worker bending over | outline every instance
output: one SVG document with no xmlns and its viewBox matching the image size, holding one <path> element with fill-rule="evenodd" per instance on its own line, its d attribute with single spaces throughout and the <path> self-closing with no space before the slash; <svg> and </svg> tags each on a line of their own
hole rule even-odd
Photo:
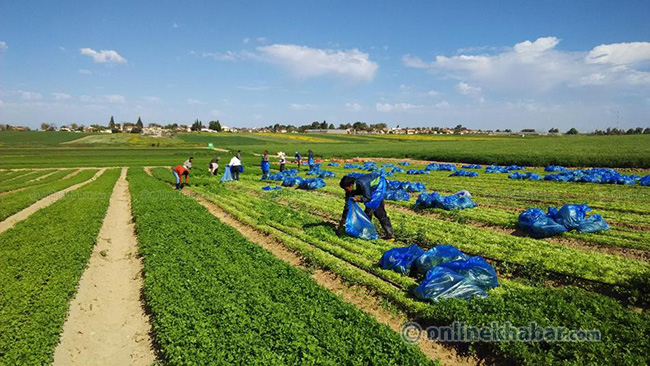
<svg viewBox="0 0 650 366">
<path fill-rule="evenodd" d="M 366 206 L 365 213 L 372 222 L 373 213 L 377 217 L 385 233 L 384 239 L 390 241 L 395 241 L 391 222 L 386 212 L 383 197 L 375 210 L 367 206 L 369 201 L 370 203 L 372 194 L 378 187 L 381 180 L 385 178 L 375 174 L 367 174 L 356 178 L 345 176 L 340 180 L 340 187 L 346 192 L 345 199 L 345 204 L 339 227 L 339 231 L 344 231 L 345 223 L 349 208 L 349 199 L 351 198 L 356 202 L 363 202 Z"/>
<path fill-rule="evenodd" d="M 183 166 L 180 165 L 173 167 L 172 172 L 175 178 L 176 189 L 178 190 L 182 189 L 183 185 L 181 182 L 181 177 L 184 176 L 185 182 L 184 184 L 189 184 L 189 170 Z"/>
</svg>

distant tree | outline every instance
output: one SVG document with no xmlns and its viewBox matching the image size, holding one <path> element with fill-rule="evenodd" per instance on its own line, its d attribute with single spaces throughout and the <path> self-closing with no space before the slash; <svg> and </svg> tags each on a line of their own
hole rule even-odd
<svg viewBox="0 0 650 366">
<path fill-rule="evenodd" d="M 522 129 L 521 132 L 532 133 L 537 131 L 534 129 Z"/>
<path fill-rule="evenodd" d="M 352 128 L 351 124 L 349 123 L 345 124 L 341 124 L 339 125 L 339 129 L 346 130 Z"/>
<path fill-rule="evenodd" d="M 209 129 L 219 132 L 223 131 L 219 121 L 217 120 L 215 121 L 210 121 L 209 124 Z"/>
<path fill-rule="evenodd" d="M 322 129 L 327 129 L 328 127 L 328 125 L 326 121 L 325 120 L 320 124 L 319 128 Z"/>
<path fill-rule="evenodd" d="M 315 122 L 312 122 L 311 126 L 308 126 L 312 129 L 319 129 L 321 125 L 321 123 L 317 121 L 313 121 Z"/>
<path fill-rule="evenodd" d="M 108 127 L 111 131 L 113 133 L 120 133 L 121 131 L 118 127 L 114 121 L 114 120 L 113 116 L 111 116 Z"/>
<path fill-rule="evenodd" d="M 565 133 L 568 135 L 577 135 L 579 133 L 577 129 L 576 128 L 572 128 L 570 129 Z"/>
<path fill-rule="evenodd" d="M 148 126 L 150 128 L 159 127 L 157 128 L 163 127 L 160 124 L 156 123 L 149 123 Z"/>
<path fill-rule="evenodd" d="M 142 122 L 140 117 L 139 117 L 134 127 L 132 127 L 130 132 L 133 133 L 141 133 L 143 129 L 143 122 Z"/>
<path fill-rule="evenodd" d="M 383 129 L 387 128 L 387 124 L 385 123 L 379 123 L 375 124 L 371 124 L 370 127 L 371 130 L 378 131 L 385 130 Z"/>
<path fill-rule="evenodd" d="M 369 128 L 367 124 L 363 122 L 357 121 L 352 126 L 353 129 L 357 131 L 364 131 L 369 129 L 367 128 Z"/>
<path fill-rule="evenodd" d="M 41 123 L 41 130 L 44 131 L 55 131 L 56 129 L 56 125 L 52 123 L 51 124 L 45 123 Z"/>
<path fill-rule="evenodd" d="M 334 125 L 330 123 L 328 127 L 328 129 L 332 129 L 331 130 L 335 129 L 335 126 Z"/>
<path fill-rule="evenodd" d="M 509 133 L 513 132 L 512 131 L 511 129 L 505 129 L 504 132 Z"/>
<path fill-rule="evenodd" d="M 643 132 L 643 134 L 650 134 L 650 126 L 649 128 L 645 128 Z"/>
<path fill-rule="evenodd" d="M 191 128 L 190 126 L 191 131 L 200 131 L 203 127 L 202 122 L 197 119 L 196 120 L 192 125 Z"/>
<path fill-rule="evenodd" d="M 69 127 L 70 129 L 74 131 L 78 129 L 78 125 L 75 123 L 71 123 Z"/>
<path fill-rule="evenodd" d="M 631 134 L 635 134 L 635 130 L 632 128 L 628 129 L 626 132 L 626 134 L 631 135 Z"/>
<path fill-rule="evenodd" d="M 454 129 L 454 130 L 459 131 L 465 129 L 467 129 L 463 127 L 462 124 L 458 124 Z"/>
<path fill-rule="evenodd" d="M 643 132 L 643 128 L 641 127 L 637 127 L 635 130 L 635 134 L 642 134 Z"/>
<path fill-rule="evenodd" d="M 547 132 L 550 133 L 554 134 L 559 133 L 559 129 L 555 128 L 552 128 Z"/>
</svg>

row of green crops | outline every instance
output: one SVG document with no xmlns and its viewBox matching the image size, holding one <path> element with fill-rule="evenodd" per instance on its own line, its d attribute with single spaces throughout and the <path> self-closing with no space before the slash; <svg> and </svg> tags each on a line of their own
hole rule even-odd
<svg viewBox="0 0 650 366">
<path fill-rule="evenodd" d="M 40 185 L 60 180 L 71 173 L 73 170 L 63 170 L 56 172 L 53 170 L 49 171 L 41 171 L 40 177 L 44 177 L 37 180 L 31 179 L 25 179 L 21 178 L 4 181 L 0 188 L 0 192 L 7 193 L 14 190 L 33 186 Z"/>
<path fill-rule="evenodd" d="M 47 196 L 79 183 L 86 181 L 96 174 L 97 170 L 90 169 L 84 170 L 69 178 L 61 180 L 57 180 L 44 184 L 32 186 L 20 191 L 7 194 L 0 197 L 0 221 L 23 209 L 35 202 Z"/>
<path fill-rule="evenodd" d="M 38 211 L 9 230 L 0 235 L 0 364 L 7 365 L 48 364 L 52 362 L 53 355 L 71 300 L 75 294 L 77 285 L 95 244 L 109 203 L 110 194 L 120 173 L 116 168 L 105 172 L 94 182 L 78 189 L 77 194 L 70 194 L 48 207 Z"/>
<path fill-rule="evenodd" d="M 41 183 L 41 181 L 33 181 L 33 180 L 46 175 L 54 171 L 55 170 L 38 170 L 34 171 L 17 171 L 7 175 L 0 184 L 0 192 L 5 192 L 17 189 L 26 186 L 33 185 Z"/>
<path fill-rule="evenodd" d="M 351 282 L 364 285 L 401 307 L 413 316 L 428 324 L 445 325 L 455 321 L 463 321 L 472 325 L 488 325 L 493 321 L 509 321 L 518 326 L 532 322 L 542 325 L 566 326 L 571 329 L 600 329 L 603 341 L 594 343 L 580 343 L 570 342 L 550 343 L 502 342 L 472 345 L 472 349 L 476 349 L 489 355 L 499 357 L 500 362 L 511 362 L 519 364 L 643 364 L 649 361 L 646 349 L 649 345 L 646 335 L 650 334 L 650 320 L 646 314 L 637 314 L 609 298 L 574 287 L 558 288 L 530 287 L 517 282 L 501 279 L 502 286 L 490 292 L 490 298 L 483 300 L 447 300 L 434 305 L 415 300 L 409 296 L 409 289 L 416 283 L 414 279 L 383 270 L 377 266 L 378 256 L 392 244 L 381 241 L 363 241 L 353 238 L 337 236 L 331 222 L 338 218 L 332 215 L 325 221 L 314 215 L 318 206 L 325 208 L 333 204 L 327 200 L 307 208 L 287 207 L 285 200 L 295 192 L 303 202 L 310 195 L 316 197 L 315 192 L 302 192 L 285 189 L 281 192 L 264 194 L 261 198 L 258 193 L 241 185 L 249 186 L 250 182 L 202 185 L 200 179 L 190 188 L 210 200 L 242 222 L 275 238 L 307 260 L 333 272 Z M 165 169 L 153 170 L 154 175 L 169 182 L 169 175 Z"/>
<path fill-rule="evenodd" d="M 133 210 L 145 272 L 144 292 L 146 301 L 152 313 L 152 322 L 156 341 L 166 362 L 173 364 L 304 364 L 357 365 L 378 364 L 385 365 L 428 364 L 427 359 L 415 347 L 406 345 L 396 333 L 319 286 L 305 273 L 281 261 L 260 247 L 247 241 L 240 233 L 219 221 L 193 199 L 172 191 L 168 185 L 149 177 L 141 169 L 128 173 L 133 200 Z"/>
</svg>

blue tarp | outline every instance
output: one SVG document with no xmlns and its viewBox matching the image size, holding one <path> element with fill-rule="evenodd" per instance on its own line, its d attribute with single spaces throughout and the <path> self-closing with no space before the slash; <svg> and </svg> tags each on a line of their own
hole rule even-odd
<svg viewBox="0 0 650 366">
<path fill-rule="evenodd" d="M 478 175 L 478 173 L 464 170 L 458 170 L 449 175 L 451 176 L 450 177 L 454 176 L 467 177 L 477 177 Z"/>
<path fill-rule="evenodd" d="M 352 236 L 368 240 L 377 239 L 378 235 L 374 226 L 370 220 L 358 204 L 351 198 L 348 202 L 349 207 L 345 223 L 345 229 L 346 233 Z"/>
</svg>

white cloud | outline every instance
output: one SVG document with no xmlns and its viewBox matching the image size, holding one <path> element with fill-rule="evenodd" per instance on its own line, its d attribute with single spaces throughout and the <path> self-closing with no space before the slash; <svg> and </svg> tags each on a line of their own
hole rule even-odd
<svg viewBox="0 0 650 366">
<path fill-rule="evenodd" d="M 288 44 L 275 44 L 268 46 L 258 47 L 257 50 L 262 53 L 264 60 L 284 68 L 295 77 L 301 79 L 313 78 L 326 75 L 335 75 L 350 80 L 367 82 L 373 79 L 378 68 L 378 64 L 370 60 L 368 54 L 355 49 L 344 51 L 340 50 L 320 49 Z"/>
<path fill-rule="evenodd" d="M 125 97 L 121 95 L 105 95 L 104 97 L 107 102 L 112 103 L 124 103 L 125 101 Z"/>
<path fill-rule="evenodd" d="M 481 93 L 482 88 L 480 87 L 472 86 L 464 82 L 459 82 L 456 86 L 457 89 L 461 94 L 475 97 L 480 95 Z"/>
<path fill-rule="evenodd" d="M 144 96 L 143 99 L 147 102 L 152 103 L 156 103 L 160 102 L 160 98 L 155 96 Z"/>
<path fill-rule="evenodd" d="M 409 103 L 397 103 L 393 104 L 387 103 L 376 103 L 376 110 L 380 112 L 406 111 L 418 110 L 424 108 L 424 105 L 416 105 Z"/>
<path fill-rule="evenodd" d="M 68 94 L 60 92 L 55 92 L 50 95 L 56 100 L 66 100 L 71 98 L 72 97 Z"/>
<path fill-rule="evenodd" d="M 294 110 L 313 110 L 318 109 L 318 106 L 317 105 L 309 104 L 304 104 L 292 103 L 291 105 L 290 103 L 290 108 Z"/>
<path fill-rule="evenodd" d="M 6 51 L 8 48 L 7 43 L 3 41 L 0 41 L 0 51 Z"/>
<path fill-rule="evenodd" d="M 125 103 L 126 101 L 125 97 L 121 95 L 111 94 L 113 95 L 91 96 L 85 95 L 81 95 L 79 98 L 81 102 L 98 104 L 109 103 L 118 104 Z"/>
<path fill-rule="evenodd" d="M 426 94 L 431 97 L 435 97 L 441 94 L 439 92 L 434 90 L 431 90 L 426 93 Z"/>
<path fill-rule="evenodd" d="M 236 52 L 231 51 L 227 51 L 224 53 L 220 53 L 204 52 L 202 53 L 202 57 L 209 58 L 220 61 L 233 61 L 239 58 L 241 56 Z"/>
<path fill-rule="evenodd" d="M 595 47 L 590 51 L 586 58 L 586 63 L 594 63 L 620 65 L 635 64 L 646 61 L 650 61 L 650 42 L 634 42 L 630 43 L 622 43 L 605 45 L 605 44 Z"/>
<path fill-rule="evenodd" d="M 364 107 L 360 104 L 355 102 L 349 102 L 345 104 L 345 108 L 349 111 L 358 112 L 356 111 L 361 111 L 363 108 Z"/>
<path fill-rule="evenodd" d="M 203 102 L 199 100 L 190 98 L 188 99 L 187 100 L 187 104 L 194 105 L 198 105 L 203 104 Z"/>
<path fill-rule="evenodd" d="M 80 54 L 88 56 L 92 58 L 95 63 L 115 63 L 120 64 L 128 62 L 114 50 L 104 50 L 96 51 L 90 48 L 82 48 L 79 50 Z"/>
<path fill-rule="evenodd" d="M 26 100 L 38 100 L 42 99 L 42 95 L 39 93 L 36 92 L 22 91 L 17 92 L 20 94 L 21 99 Z"/>
<path fill-rule="evenodd" d="M 81 74 L 88 75 L 92 74 L 92 71 L 85 69 L 80 69 L 77 71 Z"/>
<path fill-rule="evenodd" d="M 624 43 L 596 46 L 591 51 L 575 52 L 556 50 L 560 40 L 555 37 L 543 37 L 533 41 L 520 42 L 495 54 L 443 56 L 437 56 L 430 63 L 410 55 L 403 56 L 402 61 L 405 67 L 424 69 L 444 77 L 450 77 L 480 85 L 483 89 L 508 90 L 530 93 L 546 92 L 557 87 L 577 87 L 591 85 L 612 85 L 627 86 L 650 85 L 650 73 L 631 66 L 650 60 L 650 43 L 644 42 Z"/>
</svg>

